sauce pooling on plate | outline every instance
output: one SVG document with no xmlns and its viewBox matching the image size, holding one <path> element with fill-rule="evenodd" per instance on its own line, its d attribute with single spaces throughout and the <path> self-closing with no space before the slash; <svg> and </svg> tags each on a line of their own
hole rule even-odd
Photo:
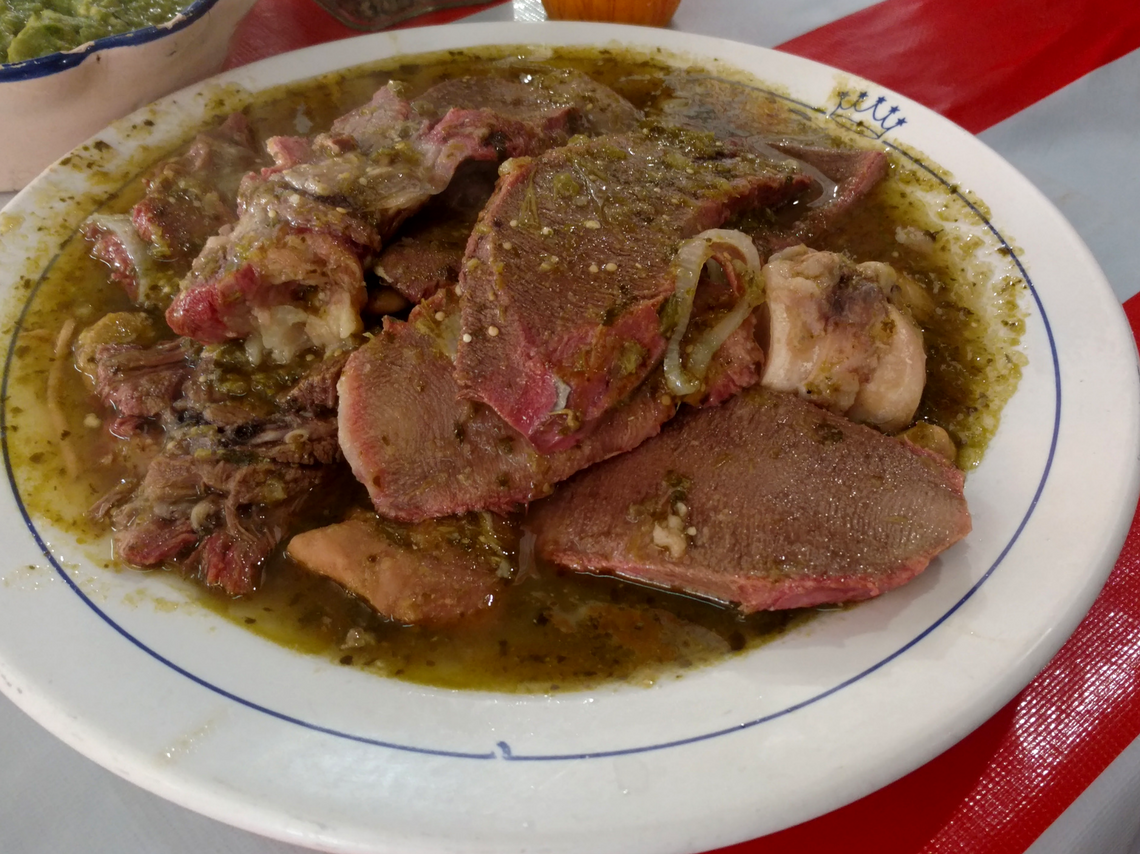
<svg viewBox="0 0 1140 854">
<path fill-rule="evenodd" d="M 618 679 L 651 682 L 765 642 L 824 607 L 877 594 L 920 571 L 936 552 L 964 534 L 960 471 L 976 463 L 1019 376 L 1017 281 L 996 272 L 957 221 L 968 208 L 907 160 L 757 87 L 610 52 L 562 53 L 540 63 L 467 54 L 311 83 L 222 120 L 120 190 L 64 249 L 38 289 L 17 343 L 8 428 L 21 489 L 34 512 L 91 538 L 112 528 L 117 557 L 134 566 L 163 567 L 206 586 L 201 601 L 273 640 L 385 675 L 449 687 L 520 691 L 572 690 Z M 906 543 L 934 511 L 910 520 L 891 503 L 918 483 L 960 507 L 926 545 L 891 552 L 889 568 L 804 546 L 830 536 L 823 522 L 769 536 L 746 493 L 725 502 L 715 441 L 674 456 L 603 524 L 607 554 L 587 553 L 577 511 L 551 512 L 569 478 L 579 494 L 619 463 L 711 429 L 741 417 L 797 421 L 812 436 L 795 457 L 872 445 L 883 469 L 859 469 L 856 480 L 895 484 L 874 499 L 884 521 L 849 549 L 860 553 L 894 525 Z M 712 524 L 710 507 L 740 519 L 726 528 Z M 756 564 L 726 559 L 739 539 Z M 534 522 L 561 518 L 559 537 Z M 869 487 L 840 498 L 869 502 Z M 804 350 L 805 334 L 827 332 Z"/>
</svg>

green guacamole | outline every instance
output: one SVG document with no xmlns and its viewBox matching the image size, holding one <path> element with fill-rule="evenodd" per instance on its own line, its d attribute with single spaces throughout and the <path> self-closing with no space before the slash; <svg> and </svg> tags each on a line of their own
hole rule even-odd
<svg viewBox="0 0 1140 854">
<path fill-rule="evenodd" d="M 0 0 L 0 62 L 18 62 L 73 48 L 95 39 L 158 24 L 173 18 L 191 0 Z"/>
</svg>

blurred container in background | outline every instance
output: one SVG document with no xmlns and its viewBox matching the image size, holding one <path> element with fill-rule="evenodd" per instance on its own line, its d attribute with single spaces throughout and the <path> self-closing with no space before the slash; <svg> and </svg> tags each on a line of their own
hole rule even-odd
<svg viewBox="0 0 1140 854">
<path fill-rule="evenodd" d="M 567 20 L 600 21 L 655 26 L 665 26 L 670 22 L 681 0 L 542 0 L 548 16 L 551 20 Z"/>
<path fill-rule="evenodd" d="M 378 31 L 428 13 L 465 6 L 480 5 L 488 0 L 317 0 L 318 4 L 346 26 L 365 31 Z"/>
</svg>

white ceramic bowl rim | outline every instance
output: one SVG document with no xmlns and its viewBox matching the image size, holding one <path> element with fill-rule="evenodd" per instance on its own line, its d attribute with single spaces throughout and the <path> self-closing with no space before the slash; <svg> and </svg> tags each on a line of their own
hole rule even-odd
<svg viewBox="0 0 1140 854">
<path fill-rule="evenodd" d="M 68 51 L 54 53 L 14 63 L 0 63 L 0 83 L 27 80 L 50 75 L 77 66 L 90 56 L 99 51 L 112 48 L 134 46 L 152 41 L 191 25 L 210 10 L 219 0 L 194 0 L 172 19 L 163 23 L 100 38 L 86 43 Z"/>
</svg>

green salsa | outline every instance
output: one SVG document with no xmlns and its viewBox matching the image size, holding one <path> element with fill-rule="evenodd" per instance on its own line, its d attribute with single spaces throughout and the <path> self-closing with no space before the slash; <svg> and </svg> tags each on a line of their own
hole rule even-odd
<svg viewBox="0 0 1140 854">
<path fill-rule="evenodd" d="M 188 4 L 188 0 L 0 0 L 0 61 L 11 63 L 24 61 L 56 52 L 69 50 L 96 39 L 159 24 L 171 19 Z"/>
<path fill-rule="evenodd" d="M 618 680 L 640 684 L 681 677 L 685 672 L 768 642 L 811 619 L 817 609 L 741 614 L 732 608 L 610 578 L 569 572 L 540 560 L 525 561 L 521 529 L 503 539 L 504 555 L 517 571 L 490 611 L 457 625 L 438 628 L 407 626 L 385 618 L 331 580 L 306 571 L 279 548 L 267 561 L 257 593 L 235 599 L 202 589 L 194 593 L 202 605 L 276 643 L 378 675 L 450 689 L 552 693 L 585 689 Z M 895 152 L 885 180 L 829 232 L 826 246 L 858 262 L 886 259 L 917 282 L 927 296 L 915 311 L 930 352 L 927 389 L 918 417 L 945 429 L 956 443 L 960 468 L 976 466 L 997 426 L 1001 409 L 1016 388 L 1025 357 L 1017 350 L 1025 316 L 1017 301 L 1026 286 L 1012 269 L 991 269 L 979 240 L 953 226 L 970 223 L 976 214 L 926 171 Z M 128 447 L 102 425 L 105 414 L 72 361 L 71 339 L 104 315 L 132 307 L 82 238 L 68 239 L 40 283 L 21 323 L 13 354 L 6 408 L 9 449 L 18 490 L 34 518 L 47 520 L 92 546 L 98 563 L 116 569 L 102 526 L 85 512 L 132 472 Z M 367 101 L 376 89 L 394 78 L 417 93 L 446 78 L 473 75 L 518 50 L 505 47 L 354 71 L 303 82 L 261 96 L 244 110 L 258 140 L 296 132 L 299 116 L 316 127 L 327 127 L 335 117 Z M 631 52 L 560 49 L 547 61 L 591 74 L 652 116 L 669 92 L 663 80 L 672 70 Z M 371 507 L 362 485 L 339 482 L 297 529 L 323 526 Z M 261 383 L 271 399 L 279 389 L 273 376 L 243 376 L 240 354 L 232 345 L 219 361 L 215 383 Z M 123 186 L 101 212 L 125 214 L 144 194 L 141 174 L 123 177 Z M 795 114 L 797 136 L 857 144 L 833 125 Z M 555 194 L 577 195 L 578 179 L 567 173 L 554 179 Z M 772 95 L 772 112 L 788 109 Z M 52 422 L 52 406 L 66 421 Z"/>
</svg>

